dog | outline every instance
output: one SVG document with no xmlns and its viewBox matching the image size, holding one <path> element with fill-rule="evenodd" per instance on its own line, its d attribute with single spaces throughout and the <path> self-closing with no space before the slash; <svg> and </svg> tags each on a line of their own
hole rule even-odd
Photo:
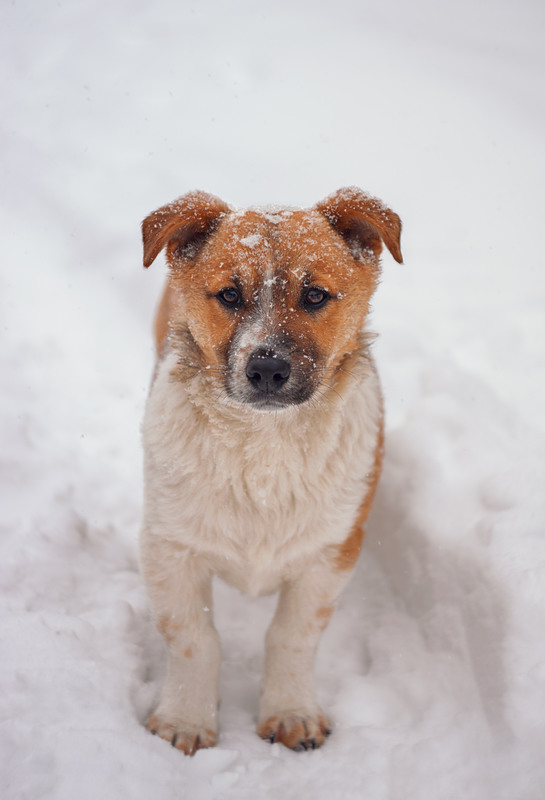
<svg viewBox="0 0 545 800">
<path fill-rule="evenodd" d="M 369 305 L 379 278 L 382 244 L 400 264 L 400 218 L 379 200 L 354 187 L 343 188 L 308 210 L 274 206 L 236 211 L 216 197 L 200 191 L 191 192 L 150 214 L 142 224 L 145 268 L 165 249 L 170 273 L 155 322 L 157 360 L 142 427 L 145 487 L 140 559 L 157 627 L 168 645 L 168 671 L 159 702 L 147 721 L 148 729 L 188 755 L 216 744 L 221 643 L 213 623 L 211 582 L 214 574 L 251 596 L 279 591 L 278 607 L 268 631 L 257 730 L 259 737 L 300 751 L 322 746 L 332 726 L 316 701 L 312 675 L 317 644 L 357 560 L 383 457 L 383 406 L 379 382 L 370 351 L 372 336 L 366 328 Z"/>
</svg>

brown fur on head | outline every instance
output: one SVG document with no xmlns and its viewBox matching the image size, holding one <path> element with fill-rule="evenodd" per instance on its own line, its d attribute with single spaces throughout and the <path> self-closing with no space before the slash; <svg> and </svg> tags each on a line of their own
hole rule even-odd
<svg viewBox="0 0 545 800">
<path fill-rule="evenodd" d="M 170 270 L 170 288 L 162 302 L 162 313 L 172 331 L 178 333 L 178 345 L 200 370 L 206 370 L 232 400 L 262 408 L 279 408 L 306 402 L 321 385 L 332 385 L 346 358 L 361 349 L 361 334 L 379 275 L 379 258 L 383 241 L 397 261 L 401 262 L 399 217 L 378 200 L 355 188 L 341 189 L 308 211 L 280 208 L 233 211 L 219 199 L 201 192 L 190 193 L 151 214 L 143 223 L 144 265 L 148 267 L 165 246 Z M 158 335 L 163 338 L 168 326 L 158 324 Z"/>
</svg>

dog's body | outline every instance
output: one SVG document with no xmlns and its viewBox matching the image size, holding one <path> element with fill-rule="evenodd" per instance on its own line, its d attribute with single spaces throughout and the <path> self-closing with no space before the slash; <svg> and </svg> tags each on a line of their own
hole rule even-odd
<svg viewBox="0 0 545 800">
<path fill-rule="evenodd" d="M 158 361 L 144 420 L 145 503 L 142 533 L 142 561 L 158 625 L 169 646 L 169 672 L 159 705 L 147 726 L 187 754 L 216 743 L 220 644 L 212 620 L 211 579 L 216 574 L 250 595 L 280 591 L 278 609 L 268 632 L 258 731 L 261 736 L 299 750 L 321 745 L 330 726 L 317 705 L 312 684 L 313 660 L 318 641 L 359 553 L 363 531 L 380 472 L 383 439 L 381 395 L 364 328 L 370 299 L 378 280 L 381 240 L 400 262 L 398 217 L 368 195 L 353 189 L 341 191 L 309 211 L 268 209 L 234 212 L 217 199 L 202 193 L 188 194 L 144 220 L 144 263 L 148 267 L 165 245 L 171 273 L 156 321 Z"/>
</svg>

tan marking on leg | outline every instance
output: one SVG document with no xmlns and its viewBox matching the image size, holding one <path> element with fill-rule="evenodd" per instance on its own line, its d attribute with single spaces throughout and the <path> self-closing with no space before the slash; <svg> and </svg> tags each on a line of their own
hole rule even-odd
<svg viewBox="0 0 545 800">
<path fill-rule="evenodd" d="M 183 651 L 183 655 L 187 658 L 192 658 L 193 656 L 193 651 L 191 646 L 190 646 Z"/>
<path fill-rule="evenodd" d="M 159 632 L 164 638 L 166 642 L 170 644 L 173 640 L 175 636 L 183 627 L 181 623 L 174 621 L 169 615 L 161 615 L 157 621 L 156 626 Z"/>
<path fill-rule="evenodd" d="M 324 619 L 329 620 L 334 610 L 333 606 L 327 605 L 321 607 L 317 610 L 316 615 L 319 619 Z"/>
<path fill-rule="evenodd" d="M 319 626 L 321 630 L 324 630 L 327 626 L 332 615 L 334 610 L 334 606 L 330 605 L 324 605 L 318 609 L 316 613 L 316 617 L 319 621 Z"/>
</svg>

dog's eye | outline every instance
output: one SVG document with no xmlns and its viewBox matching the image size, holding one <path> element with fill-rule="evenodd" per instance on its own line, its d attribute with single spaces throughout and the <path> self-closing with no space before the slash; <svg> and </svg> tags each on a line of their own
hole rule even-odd
<svg viewBox="0 0 545 800">
<path fill-rule="evenodd" d="M 216 296 L 221 303 L 225 306 L 231 308 L 235 307 L 239 305 L 241 301 L 241 294 L 237 288 L 231 287 L 226 287 L 218 292 Z"/>
<path fill-rule="evenodd" d="M 310 310 L 316 309 L 323 306 L 329 300 L 330 296 L 327 291 L 316 287 L 310 287 L 303 293 L 303 305 Z"/>
</svg>

